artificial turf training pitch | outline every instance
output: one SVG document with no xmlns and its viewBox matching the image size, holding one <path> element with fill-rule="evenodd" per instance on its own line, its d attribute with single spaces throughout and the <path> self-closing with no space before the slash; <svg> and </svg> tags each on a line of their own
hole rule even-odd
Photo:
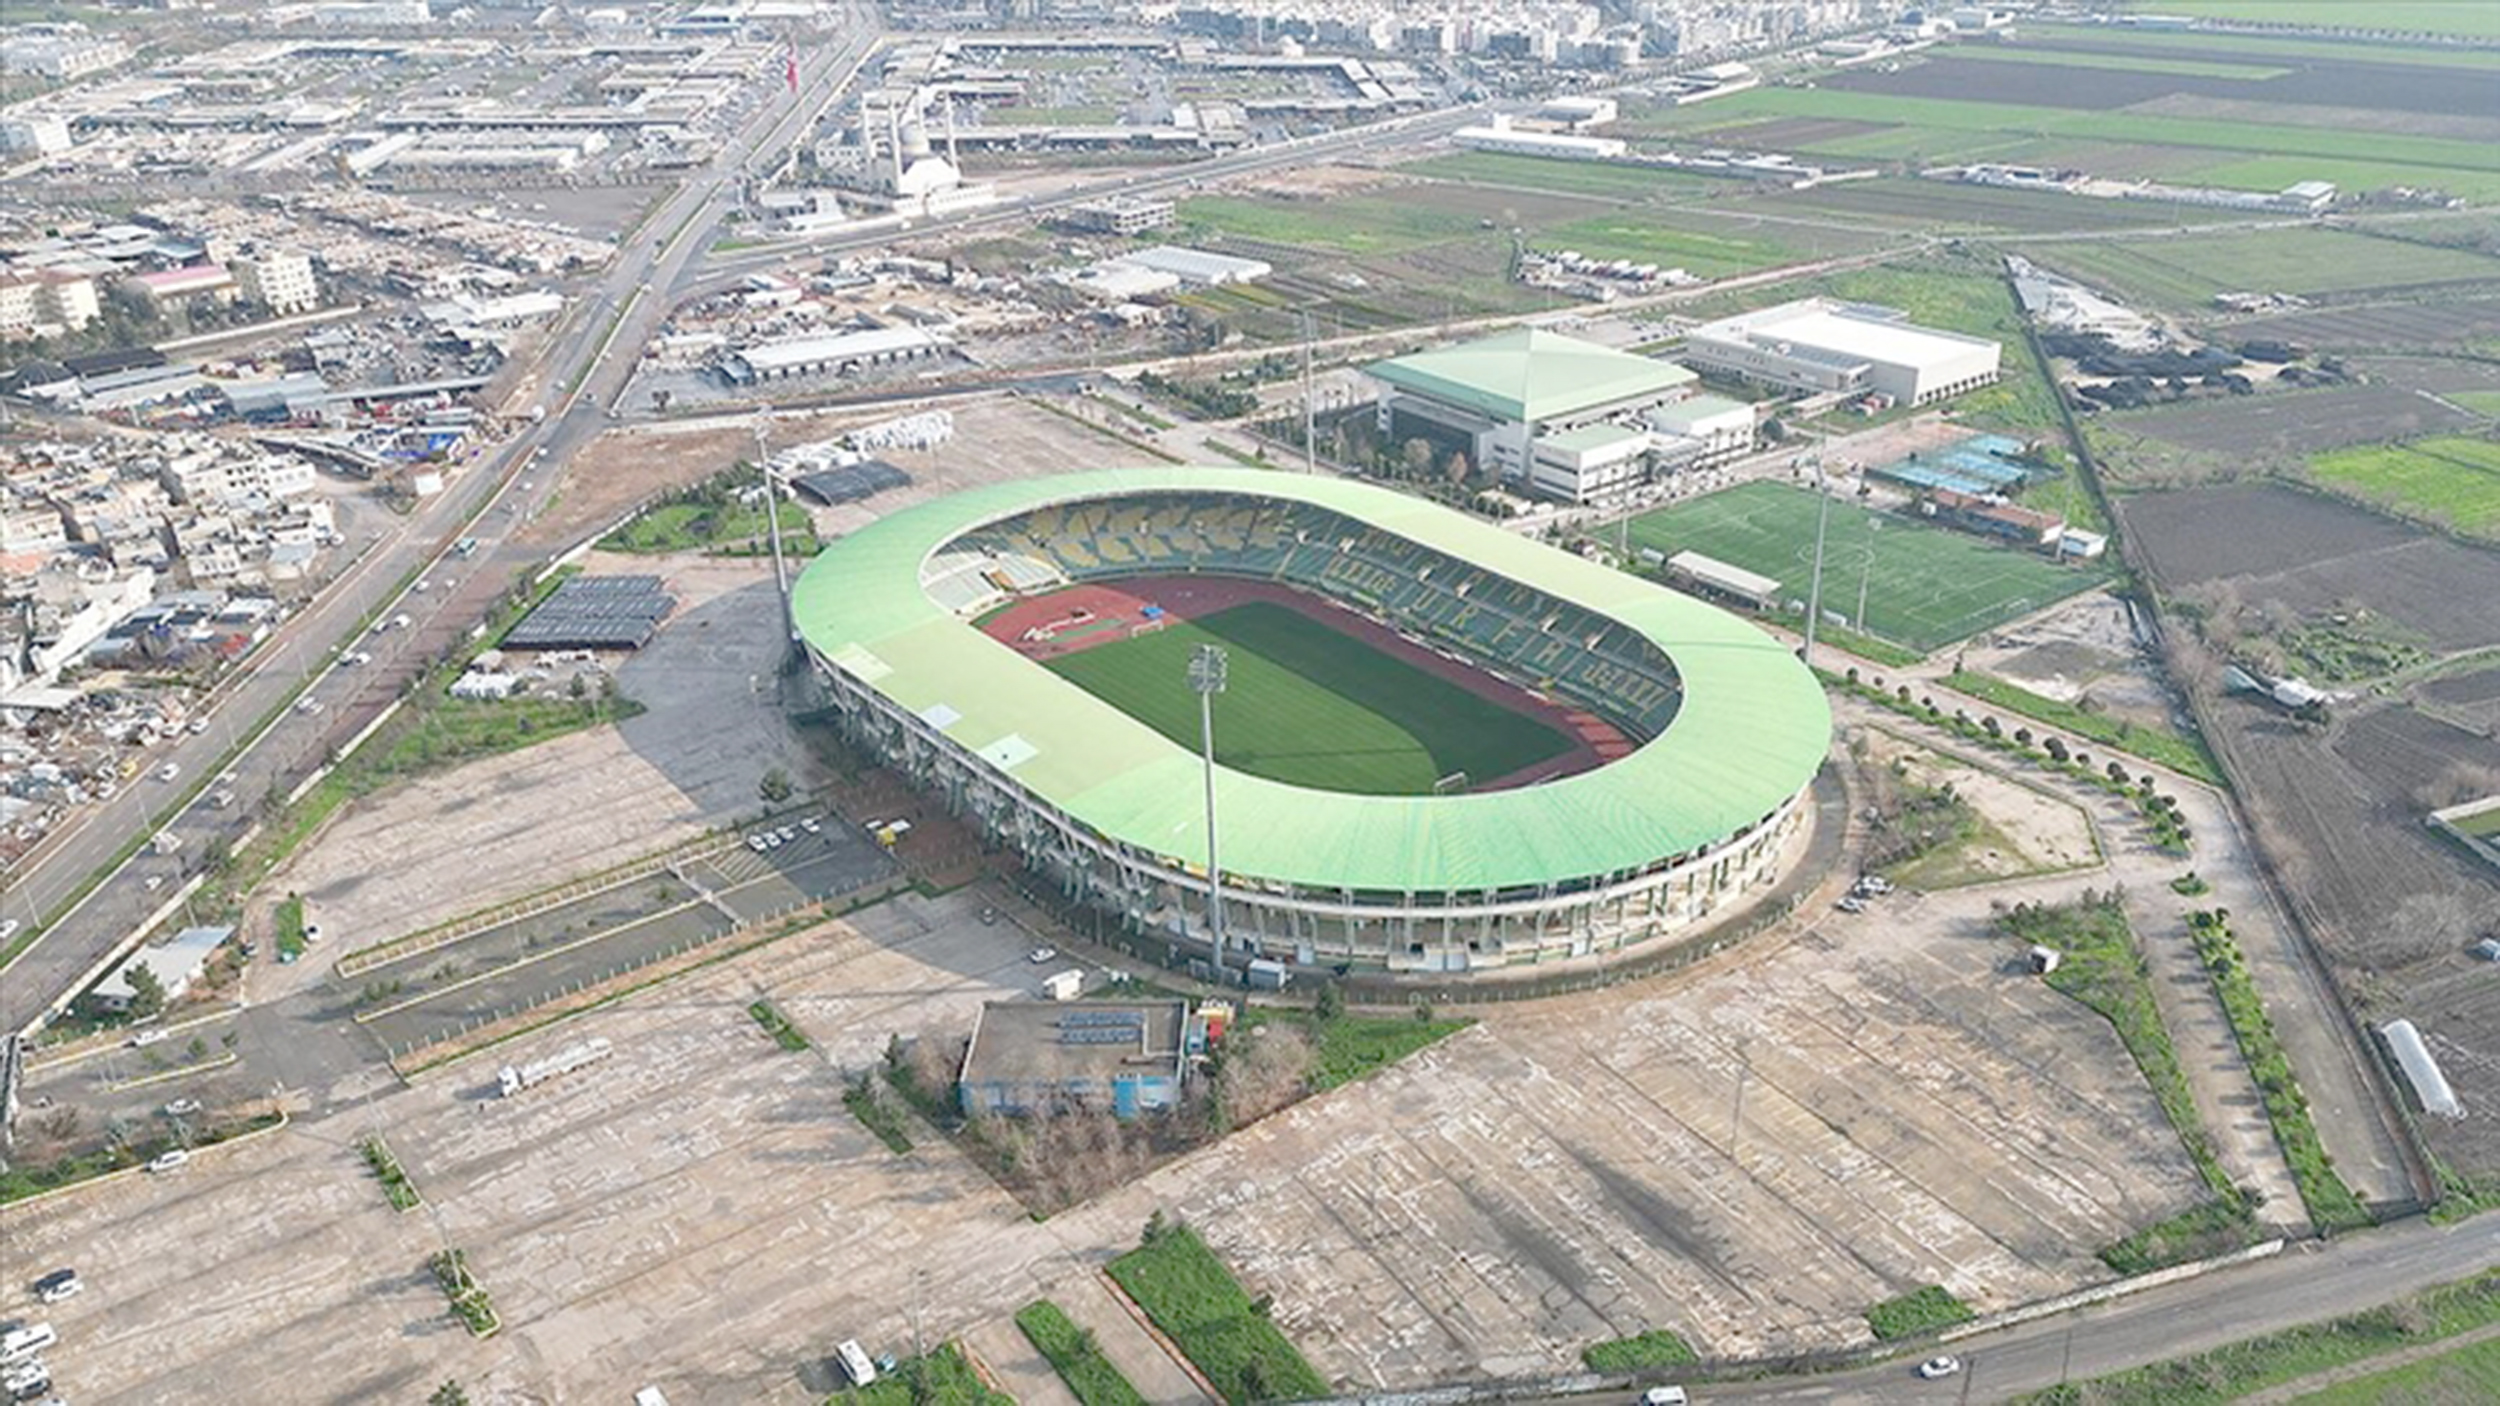
<svg viewBox="0 0 2500 1406">
<path fill-rule="evenodd" d="M 1560 755 L 1576 745 L 1562 731 L 1388 655 L 1285 606 L 1253 602 L 1051 660 L 1045 666 L 1194 752 L 1199 745 L 1199 704 L 1187 681 L 1187 662 L 1200 644 L 1221 644 L 1229 654 L 1228 689 L 1213 703 L 1217 760 L 1227 767 L 1279 782 L 1321 790 L 1386 795 L 1430 794 L 1440 779 L 1462 771 L 1476 785 Z"/>
<path fill-rule="evenodd" d="M 1928 652 L 2057 602 L 2107 579 L 2099 566 L 2059 565 L 2038 554 L 1990 544 L 1972 536 L 1835 501 L 1827 527 L 1822 601 L 1826 609 L 1853 615 L 1862 579 L 1867 587 L 1865 631 Z M 1785 598 L 1801 601 L 1808 595 L 1818 508 L 1812 492 L 1779 483 L 1753 482 L 1642 515 L 1628 525 L 1631 541 L 1668 555 L 1687 549 L 1781 581 Z"/>
</svg>

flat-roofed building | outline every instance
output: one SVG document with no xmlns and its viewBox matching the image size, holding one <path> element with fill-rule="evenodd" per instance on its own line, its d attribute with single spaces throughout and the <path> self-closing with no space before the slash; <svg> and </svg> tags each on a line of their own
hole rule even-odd
<svg viewBox="0 0 2500 1406">
<path fill-rule="evenodd" d="M 309 257 L 290 249 L 260 248 L 233 259 L 230 266 L 241 296 L 281 314 L 307 311 L 319 306 L 320 296 Z"/>
<path fill-rule="evenodd" d="M 1995 382 L 2002 348 L 1995 341 L 1917 326 L 1895 309 L 1811 298 L 1714 321 L 1689 332 L 1681 356 L 1701 369 L 1744 380 L 1818 393 L 1878 393 L 1904 404 L 1926 404 Z"/>
<path fill-rule="evenodd" d="M 1580 503 L 1609 496 L 1645 479 L 1651 439 L 1642 416 L 1692 395 L 1697 376 L 1684 367 L 1531 327 L 1376 363 L 1366 371 L 1386 387 L 1378 402 L 1377 429 L 1393 452 L 1420 436 L 1434 447 L 1436 461 L 1461 452 L 1474 468 L 1549 497 Z"/>
<path fill-rule="evenodd" d="M 827 374 L 846 374 L 871 367 L 940 355 L 951 345 L 944 337 L 917 327 L 890 327 L 790 338 L 740 349 L 721 360 L 722 373 L 737 384 Z"/>
<path fill-rule="evenodd" d="M 1071 206 L 1062 215 L 1062 221 L 1074 229 L 1121 235 L 1132 235 L 1169 225 L 1174 218 L 1175 204 L 1168 199 L 1123 195 L 1113 195 Z"/>
<path fill-rule="evenodd" d="M 966 1114 L 1046 1115 L 1072 1111 L 1107 1111 L 1124 1118 L 1171 1106 L 1180 1096 L 1185 1070 L 1186 1007 L 1181 1001 L 986 1002 L 976 1022 L 957 1085 L 958 1104 Z"/>
</svg>

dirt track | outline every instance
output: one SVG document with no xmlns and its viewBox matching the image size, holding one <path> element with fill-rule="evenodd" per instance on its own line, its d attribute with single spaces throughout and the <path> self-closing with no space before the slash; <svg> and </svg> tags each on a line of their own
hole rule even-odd
<svg viewBox="0 0 2500 1406">
<path fill-rule="evenodd" d="M 1324 598 L 1277 583 L 1226 577 L 1191 575 L 1130 577 L 1114 585 L 1088 584 L 1020 600 L 981 622 L 985 633 L 1032 659 L 1044 661 L 1131 637 L 1133 626 L 1149 619 L 1150 609 L 1159 607 L 1169 619 L 1188 621 L 1253 601 L 1282 605 L 1403 662 L 1511 710 L 1552 725 L 1577 741 L 1573 749 L 1561 756 L 1471 787 L 1475 792 L 1512 789 L 1585 771 L 1629 753 L 1635 745 L 1618 728 L 1592 713 L 1567 706 L 1417 644 L 1384 625 Z M 1025 639 L 1027 631 L 1059 626 L 1048 639 Z M 1086 618 L 1071 629 L 1081 612 Z"/>
</svg>

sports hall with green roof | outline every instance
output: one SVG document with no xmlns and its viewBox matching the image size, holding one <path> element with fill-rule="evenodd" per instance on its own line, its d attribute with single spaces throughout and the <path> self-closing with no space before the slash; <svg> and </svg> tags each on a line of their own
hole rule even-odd
<svg viewBox="0 0 2500 1406">
<path fill-rule="evenodd" d="M 1569 957 L 1637 942 L 1684 925 L 1774 877 L 1828 743 L 1831 720 L 1820 687 L 1781 643 L 1717 608 L 1411 496 L 1361 482 L 1242 469 L 1177 468 L 1084 473 L 992 484 L 908 508 L 829 545 L 793 586 L 793 616 L 852 740 L 893 763 L 1075 900 L 1167 937 L 1206 942 L 1209 851 L 1199 755 L 975 626 L 990 609 L 1072 585 L 1157 575 L 1239 576 L 1318 595 L 1558 703 L 1605 717 L 1638 745 L 1607 764 L 1518 790 L 1384 796 L 1309 788 L 1219 766 L 1214 781 L 1225 932 L 1237 949 L 1281 960 L 1445 972 Z"/>
</svg>

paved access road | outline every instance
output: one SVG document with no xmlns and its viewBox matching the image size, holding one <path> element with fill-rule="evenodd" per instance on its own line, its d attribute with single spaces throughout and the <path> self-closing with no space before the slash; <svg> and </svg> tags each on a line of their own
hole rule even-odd
<svg viewBox="0 0 2500 1406">
<path fill-rule="evenodd" d="M 2326 1242 L 2304 1242 L 2277 1256 L 2034 1322 L 1966 1338 L 1940 1349 L 1961 1357 L 1966 1369 L 1956 1377 L 1930 1382 L 1915 1376 L 1918 1355 L 1852 1372 L 1689 1387 L 1696 1406 L 1719 1401 L 1817 1403 L 1822 1406 L 1862 1403 L 1948 1403 L 1993 1401 L 2210 1349 L 2280 1329 L 2342 1316 L 2500 1265 L 2500 1213 L 2489 1214 L 2443 1227 L 2418 1219 L 2396 1227 Z M 1598 1397 L 1560 1397 L 1526 1406 L 1587 1406 Z"/>
</svg>

